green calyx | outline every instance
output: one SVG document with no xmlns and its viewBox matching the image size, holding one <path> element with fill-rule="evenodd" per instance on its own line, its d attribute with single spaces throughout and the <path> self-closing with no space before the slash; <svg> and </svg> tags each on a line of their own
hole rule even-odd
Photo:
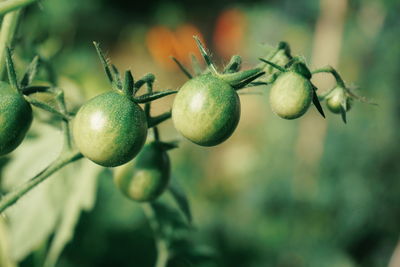
<svg viewBox="0 0 400 267">
<path fill-rule="evenodd" d="M 253 69 L 248 70 L 240 71 L 242 60 L 240 56 L 236 55 L 232 56 L 229 62 L 221 73 L 218 71 L 209 54 L 197 36 L 194 36 L 195 41 L 202 56 L 208 67 L 204 70 L 199 72 L 198 67 L 197 60 L 192 55 L 193 69 L 197 76 L 202 75 L 209 73 L 217 78 L 222 80 L 229 84 L 233 89 L 238 90 L 245 88 L 255 80 L 265 74 L 262 68 L 257 67 Z M 174 61 L 182 71 L 190 80 L 194 77 L 189 70 L 175 58 L 172 58 Z"/>
<path fill-rule="evenodd" d="M 23 76 L 19 82 L 18 82 L 16 73 L 14 63 L 12 59 L 12 54 L 11 50 L 8 46 L 6 49 L 6 64 L 8 77 L 11 88 L 23 95 L 26 88 L 29 87 L 37 73 L 39 65 L 39 58 L 38 56 L 34 57 L 30 64 L 28 66 Z"/>
<path fill-rule="evenodd" d="M 306 65 L 305 63 L 296 61 L 298 62 L 294 62 L 289 68 L 290 71 L 293 71 L 301 75 L 307 79 L 311 79 L 312 75 L 310 71 Z"/>
<path fill-rule="evenodd" d="M 147 74 L 137 81 L 135 82 L 131 70 L 126 70 L 124 74 L 123 80 L 118 69 L 115 65 L 109 63 L 111 62 L 106 58 L 104 53 L 100 47 L 99 43 L 93 42 L 99 58 L 101 62 L 107 77 L 112 86 L 113 90 L 128 97 L 132 101 L 136 103 L 146 103 L 163 97 L 177 92 L 172 90 L 168 90 L 157 92 L 153 92 L 152 88 L 155 80 L 155 76 L 151 73 Z M 151 92 L 137 97 L 136 94 L 141 89 L 143 85 L 147 85 L 148 90 L 146 91 Z"/>
</svg>

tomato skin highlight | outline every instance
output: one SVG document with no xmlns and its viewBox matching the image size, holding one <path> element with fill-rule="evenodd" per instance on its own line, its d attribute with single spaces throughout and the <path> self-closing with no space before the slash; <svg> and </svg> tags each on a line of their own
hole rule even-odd
<svg viewBox="0 0 400 267">
<path fill-rule="evenodd" d="M 185 137 L 194 143 L 203 146 L 214 146 L 220 144 L 231 136 L 238 124 L 240 117 L 240 100 L 236 92 L 231 85 L 210 73 L 196 77 L 186 82 L 181 88 L 175 97 L 172 109 L 172 118 L 175 128 Z"/>
<path fill-rule="evenodd" d="M 141 202 L 151 201 L 154 200 L 162 194 L 168 186 L 170 178 L 170 161 L 167 153 L 163 147 L 157 142 L 151 142 L 153 143 L 146 144 L 136 158 L 132 161 L 115 169 L 114 177 L 114 181 L 117 187 L 121 190 L 124 195 L 133 200 Z"/>
<path fill-rule="evenodd" d="M 78 148 L 83 155 L 97 164 L 107 167 L 113 167 L 121 165 L 129 161 L 135 157 L 144 145 L 147 135 L 147 120 L 144 112 L 141 107 L 126 96 L 121 93 L 112 91 L 100 95 L 90 100 L 80 108 L 73 122 L 73 137 Z"/>
<path fill-rule="evenodd" d="M 309 81 L 301 75 L 295 72 L 290 71 L 284 73 L 280 75 L 273 85 L 270 90 L 270 94 L 269 98 L 272 110 L 276 114 L 281 117 L 285 119 L 295 119 L 303 115 L 307 111 L 311 104 L 312 100 L 313 87 Z"/>
<path fill-rule="evenodd" d="M 11 88 L 9 84 L 0 81 L 0 153 L 0 157 L 11 152 L 19 146 L 25 137 L 30 127 L 33 120 L 32 108 L 22 95 Z"/>
</svg>

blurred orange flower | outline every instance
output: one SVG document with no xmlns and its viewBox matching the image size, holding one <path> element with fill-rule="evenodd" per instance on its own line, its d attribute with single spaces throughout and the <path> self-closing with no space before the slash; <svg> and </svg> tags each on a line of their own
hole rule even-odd
<svg viewBox="0 0 400 267">
<path fill-rule="evenodd" d="M 213 38 L 215 50 L 222 58 L 227 59 L 232 55 L 237 54 L 241 50 L 244 37 L 246 29 L 246 17 L 244 13 L 238 9 L 229 9 L 222 12 L 219 16 L 217 20 Z"/>
<path fill-rule="evenodd" d="M 174 56 L 185 65 L 190 65 L 190 59 L 189 55 L 192 53 L 199 58 L 200 54 L 193 38 L 194 35 L 198 36 L 204 43 L 201 32 L 193 25 L 189 24 L 183 24 L 174 31 L 164 26 L 154 26 L 147 32 L 146 41 L 149 52 L 155 61 L 162 66 L 170 70 L 176 70 L 177 68 L 176 64 L 171 60 L 170 56 Z"/>
</svg>

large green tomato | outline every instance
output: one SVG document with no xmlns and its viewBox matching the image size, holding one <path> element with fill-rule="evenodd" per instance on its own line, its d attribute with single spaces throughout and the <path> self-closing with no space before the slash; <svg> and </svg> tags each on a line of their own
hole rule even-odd
<svg viewBox="0 0 400 267">
<path fill-rule="evenodd" d="M 113 167 L 124 164 L 134 158 L 144 145 L 147 135 L 147 122 L 145 114 L 141 107 L 126 96 L 121 93 L 112 91 L 107 93 L 102 94 L 90 100 L 80 108 L 73 122 L 73 133 L 74 139 L 78 148 L 83 155 L 98 164 L 107 167 Z"/>
<path fill-rule="evenodd" d="M 312 85 L 309 80 L 304 77 L 300 74 L 293 71 L 282 73 L 273 84 L 273 85 L 270 91 L 270 101 L 271 107 L 274 113 L 281 117 L 285 119 L 293 119 L 297 118 L 301 116 L 307 111 L 311 104 L 312 100 L 313 89 Z"/>
<path fill-rule="evenodd" d="M 182 86 L 175 98 L 172 109 L 172 119 L 175 127 L 184 137 L 197 144 L 203 146 L 213 146 L 221 143 L 231 136 L 238 124 L 240 117 L 240 100 L 235 90 L 226 82 L 212 74 L 203 74 L 188 81 Z"/>
<path fill-rule="evenodd" d="M 155 199 L 165 191 L 170 179 L 170 163 L 168 155 L 162 144 L 153 141 L 152 143 L 146 144 L 136 158 L 132 161 L 120 167 L 116 168 L 114 175 L 114 181 L 118 188 L 129 198 L 133 200 L 142 202 L 147 201 L 151 201 Z"/>
<path fill-rule="evenodd" d="M 0 152 L 0 156 L 10 153 L 12 151 L 20 145 L 29 129 L 33 119 L 32 109 L 30 105 L 21 94 L 11 88 L 9 84 L 0 81 Z"/>
</svg>

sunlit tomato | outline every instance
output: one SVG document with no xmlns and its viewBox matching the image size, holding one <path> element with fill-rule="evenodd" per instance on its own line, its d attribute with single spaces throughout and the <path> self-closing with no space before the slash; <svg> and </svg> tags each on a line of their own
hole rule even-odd
<svg viewBox="0 0 400 267">
<path fill-rule="evenodd" d="M 134 158 L 143 146 L 145 142 L 147 134 L 147 122 L 145 114 L 141 107 L 126 96 L 121 93 L 112 91 L 107 93 L 102 94 L 90 100 L 80 108 L 73 122 L 73 133 L 74 139 L 78 148 L 83 155 L 99 165 L 109 167 L 113 167 L 124 164 Z"/>
<path fill-rule="evenodd" d="M 114 175 L 114 181 L 118 188 L 122 191 L 124 195 L 133 200 L 142 202 L 147 201 L 151 201 L 155 199 L 165 191 L 170 179 L 170 161 L 167 152 L 161 143 L 157 142 L 151 142 L 153 143 L 146 144 L 134 160 L 120 167 L 116 168 Z"/>
<path fill-rule="evenodd" d="M 300 74 L 293 71 L 287 71 L 289 72 L 282 73 L 274 83 L 270 91 L 270 101 L 271 107 L 274 113 L 281 117 L 285 119 L 293 119 L 297 118 L 301 116 L 307 111 L 311 104 L 312 100 L 313 89 L 312 85 L 309 80 Z"/>
<path fill-rule="evenodd" d="M 1 156 L 11 152 L 20 145 L 29 129 L 33 119 L 32 110 L 30 105 L 21 94 L 14 90 L 7 83 L 1 82 L 0 83 L 0 156 Z"/>
<path fill-rule="evenodd" d="M 172 110 L 172 119 L 175 127 L 184 137 L 197 144 L 203 146 L 213 146 L 221 143 L 231 136 L 238 124 L 240 117 L 240 100 L 235 90 L 226 82 L 211 74 L 203 74 L 188 81 L 182 86 L 175 98 Z"/>
</svg>

